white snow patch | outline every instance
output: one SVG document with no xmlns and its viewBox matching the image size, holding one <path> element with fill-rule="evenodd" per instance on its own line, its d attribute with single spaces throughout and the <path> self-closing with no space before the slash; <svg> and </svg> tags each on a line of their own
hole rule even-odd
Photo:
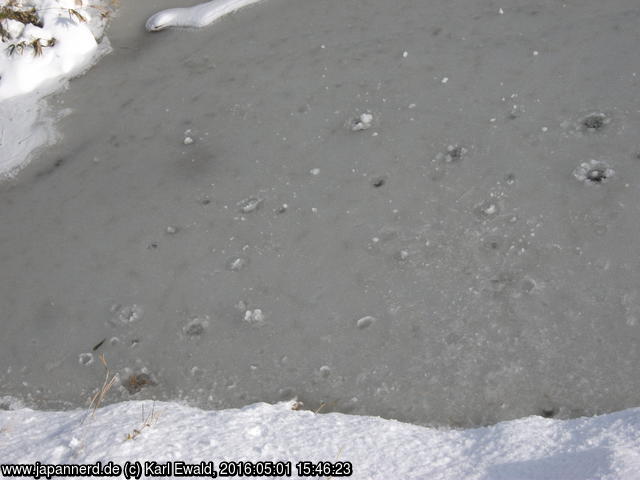
<svg viewBox="0 0 640 480">
<path fill-rule="evenodd" d="M 145 26 L 148 31 L 158 31 L 172 27 L 201 28 L 210 24 L 222 17 L 237 10 L 258 2 L 262 0 L 215 0 L 185 8 L 174 8 L 163 10 L 151 16 L 147 21 Z"/>
<path fill-rule="evenodd" d="M 99 42 L 107 22 L 100 14 L 109 0 L 82 1 L 81 6 L 74 0 L 23 0 L 17 10 L 35 9 L 41 25 L 23 24 L 14 20 L 3 20 L 2 24 L 9 34 L 0 44 L 0 139 L 0 176 L 14 176 L 24 165 L 35 150 L 54 141 L 53 119 L 45 117 L 46 109 L 42 98 L 60 88 L 71 78 L 81 74 L 89 68 L 103 55 L 110 51 L 110 45 L 106 37 Z M 85 21 L 70 13 L 70 9 L 78 13 Z"/>
<path fill-rule="evenodd" d="M 111 462 L 122 467 L 127 462 L 154 462 L 182 461 L 190 463 L 229 460 L 291 462 L 293 478 L 297 478 L 295 464 L 301 461 L 352 462 L 354 480 L 387 479 L 419 480 L 583 479 L 633 480 L 640 470 L 640 409 L 633 409 L 602 416 L 564 421 L 532 417 L 501 423 L 490 427 L 462 430 L 427 428 L 374 417 L 354 416 L 335 413 L 317 414 L 310 411 L 295 410 L 295 401 L 272 405 L 261 403 L 234 410 L 205 411 L 173 403 L 127 402 L 100 408 L 92 418 L 86 411 L 44 412 L 22 408 L 0 412 L 0 456 L 3 464 L 24 464 L 38 461 L 44 464 L 90 464 Z M 143 416 L 155 411 L 155 419 L 144 428 Z M 134 440 L 125 439 L 137 430 Z"/>
</svg>

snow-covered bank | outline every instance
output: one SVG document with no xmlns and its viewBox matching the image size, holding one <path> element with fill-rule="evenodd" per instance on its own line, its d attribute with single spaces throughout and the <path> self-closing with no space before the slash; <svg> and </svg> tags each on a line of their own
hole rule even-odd
<svg viewBox="0 0 640 480">
<path fill-rule="evenodd" d="M 291 462 L 293 479 L 297 477 L 296 464 L 301 461 L 352 462 L 354 479 L 409 479 L 450 480 L 599 479 L 637 479 L 640 468 L 640 409 L 633 409 L 597 417 L 564 421 L 532 417 L 501 423 L 492 427 L 464 430 L 432 429 L 371 417 L 292 411 L 292 403 L 256 404 L 238 410 L 204 411 L 171 403 L 156 403 L 152 413 L 152 402 L 126 402 L 102 408 L 92 417 L 85 411 L 61 412 L 44 412 L 25 409 L 0 412 L 0 457 L 4 464 L 25 464 L 38 461 L 44 464 L 88 464 L 112 462 L 123 467 L 127 461 L 151 462 L 175 462 L 226 461 L 272 461 Z"/>
<path fill-rule="evenodd" d="M 103 32 L 111 12 L 112 1 L 108 0 L 26 0 L 18 2 L 3 2 L 1 19 L 2 35 L 0 59 L 0 176 L 15 173 L 28 159 L 32 151 L 54 139 L 50 121 L 41 119 L 43 112 L 42 98 L 65 85 L 69 79 L 84 72 L 110 49 L 107 39 L 103 37 Z"/>
</svg>

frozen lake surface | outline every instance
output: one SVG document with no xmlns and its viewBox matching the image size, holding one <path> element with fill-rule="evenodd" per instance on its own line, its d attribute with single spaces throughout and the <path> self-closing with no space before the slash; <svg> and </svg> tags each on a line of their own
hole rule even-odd
<svg viewBox="0 0 640 480">
<path fill-rule="evenodd" d="M 114 51 L 66 91 L 50 99 L 53 108 L 74 110 L 58 124 L 63 140 L 40 155 L 14 179 L 0 184 L 0 299 L 3 333 L 0 337 L 1 390 L 40 408 L 80 407 L 102 379 L 101 353 L 122 381 L 107 399 L 182 399 L 203 408 L 224 408 L 297 397 L 309 408 L 381 416 L 424 424 L 479 425 L 533 414 L 567 417 L 617 410 L 640 404 L 640 275 L 638 256 L 640 189 L 640 53 L 639 6 L 635 0 L 559 2 L 327 0 L 268 0 L 240 11 L 204 30 L 145 33 L 143 24 L 150 13 L 177 5 L 166 0 L 124 4 L 108 33 Z"/>
</svg>

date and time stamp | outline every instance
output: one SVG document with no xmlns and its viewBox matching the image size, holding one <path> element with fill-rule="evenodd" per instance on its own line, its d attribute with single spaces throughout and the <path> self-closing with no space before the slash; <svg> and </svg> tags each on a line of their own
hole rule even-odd
<svg viewBox="0 0 640 480">
<path fill-rule="evenodd" d="M 103 478 L 123 476 L 127 479 L 139 480 L 144 478 L 189 477 L 216 478 L 221 477 L 257 477 L 286 478 L 294 476 L 305 478 L 350 477 L 353 473 L 352 463 L 348 461 L 254 461 L 223 461 L 219 462 L 205 461 L 190 463 L 179 461 L 160 462 L 152 461 L 128 461 L 122 464 L 112 462 L 87 464 L 45 464 L 38 462 L 31 464 L 0 464 L 0 472 L 3 477 L 16 477 L 40 479 L 50 479 L 54 477 L 99 477 Z"/>
</svg>

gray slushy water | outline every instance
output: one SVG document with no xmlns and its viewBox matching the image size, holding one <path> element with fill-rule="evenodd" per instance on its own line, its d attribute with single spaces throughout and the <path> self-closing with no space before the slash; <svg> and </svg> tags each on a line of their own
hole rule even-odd
<svg viewBox="0 0 640 480">
<path fill-rule="evenodd" d="M 59 123 L 62 140 L 33 160 L 17 179 L 0 186 L 1 393 L 41 408 L 81 407 L 105 376 L 98 354 L 121 379 L 105 401 L 145 398 L 180 399 L 208 409 L 298 397 L 308 408 L 377 415 L 426 424 L 477 425 L 533 414 L 567 417 L 615 410 L 640 405 L 640 273 L 638 256 L 640 232 L 640 49 L 639 10 L 637 0 L 561 2 L 551 1 L 267 0 L 199 31 L 143 32 L 146 16 L 175 4 L 174 0 L 126 2 L 108 33 L 115 50 L 67 91 L 50 99 L 52 109 L 72 108 L 74 112 Z"/>
</svg>

